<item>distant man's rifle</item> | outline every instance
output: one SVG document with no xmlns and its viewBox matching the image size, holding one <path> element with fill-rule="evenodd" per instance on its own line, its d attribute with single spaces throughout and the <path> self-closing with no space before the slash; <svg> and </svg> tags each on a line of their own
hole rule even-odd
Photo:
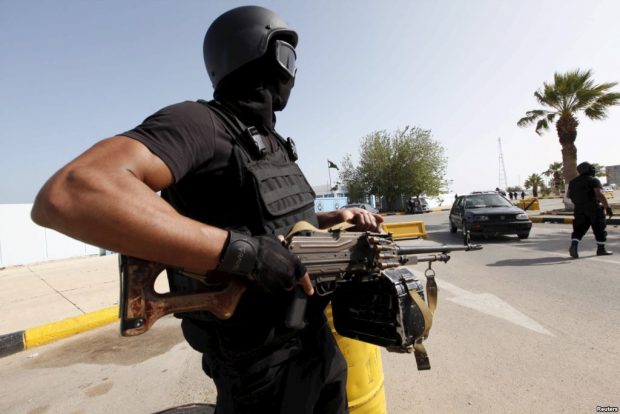
<svg viewBox="0 0 620 414">
<path fill-rule="evenodd" d="M 390 233 L 350 232 L 340 230 L 320 231 L 302 221 L 285 241 L 291 252 L 299 257 L 310 275 L 316 294 L 321 295 L 332 294 L 333 324 L 340 335 L 385 347 L 391 352 L 415 352 L 419 370 L 431 368 L 422 343 L 428 336 L 437 299 L 437 288 L 431 263 L 437 261 L 448 262 L 450 252 L 482 249 L 480 245 L 397 246 Z M 121 335 L 132 336 L 144 333 L 161 317 L 167 314 L 207 310 L 220 319 L 228 319 L 233 315 L 241 297 L 250 282 L 246 278 L 215 272 L 199 275 L 177 269 L 183 275 L 203 281 L 204 287 L 195 292 L 159 293 L 155 291 L 155 281 L 166 265 L 122 255 L 120 259 L 121 293 L 120 303 Z M 298 286 L 286 320 L 287 326 L 300 330 L 304 325 L 305 304 L 307 297 Z M 418 277 L 404 265 L 428 262 L 426 272 L 426 294 Z"/>
</svg>

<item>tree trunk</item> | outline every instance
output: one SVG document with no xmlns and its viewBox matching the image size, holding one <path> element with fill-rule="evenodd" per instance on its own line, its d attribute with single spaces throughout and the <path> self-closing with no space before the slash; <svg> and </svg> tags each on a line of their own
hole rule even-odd
<svg viewBox="0 0 620 414">
<path fill-rule="evenodd" d="M 563 114 L 557 121 L 556 127 L 560 143 L 562 147 L 562 157 L 564 178 L 566 185 L 574 178 L 578 175 L 576 167 L 577 165 L 577 149 L 574 143 L 576 139 L 578 122 L 572 114 Z M 565 198 L 564 202 L 566 210 L 572 210 L 573 207 L 571 202 Z"/>
<path fill-rule="evenodd" d="M 576 167 L 577 165 L 577 147 L 573 144 L 563 145 L 561 150 L 562 154 L 562 157 L 565 168 L 564 169 L 564 179 L 566 183 L 567 183 L 578 175 Z"/>
</svg>

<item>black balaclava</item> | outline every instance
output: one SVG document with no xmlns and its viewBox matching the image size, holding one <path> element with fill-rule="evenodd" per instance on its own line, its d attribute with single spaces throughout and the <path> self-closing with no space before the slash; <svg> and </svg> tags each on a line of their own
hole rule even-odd
<svg viewBox="0 0 620 414">
<path fill-rule="evenodd" d="M 577 166 L 577 170 L 580 175 L 586 175 L 594 177 L 596 174 L 596 170 L 594 166 L 588 162 L 583 162 Z"/>
<path fill-rule="evenodd" d="M 261 58 L 247 64 L 225 77 L 217 86 L 214 92 L 214 98 L 231 107 L 243 122 L 253 125 L 263 125 L 271 129 L 275 127 L 275 116 L 274 112 L 283 110 L 286 106 L 292 89 L 294 85 L 294 78 L 285 79 L 275 67 L 275 63 L 271 61 L 272 57 L 268 54 Z"/>
</svg>

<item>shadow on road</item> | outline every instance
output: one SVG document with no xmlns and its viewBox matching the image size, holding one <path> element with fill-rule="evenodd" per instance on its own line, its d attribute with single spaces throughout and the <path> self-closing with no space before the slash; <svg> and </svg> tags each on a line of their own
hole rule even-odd
<svg viewBox="0 0 620 414">
<path fill-rule="evenodd" d="M 567 257 L 568 258 L 556 257 L 539 257 L 541 258 L 519 259 L 513 259 L 501 260 L 494 263 L 487 264 L 487 266 L 493 267 L 510 266 L 519 266 L 542 265 L 552 265 L 565 264 L 575 259 Z"/>
<path fill-rule="evenodd" d="M 209 404 L 195 403 L 197 404 L 188 404 L 180 406 L 167 409 L 163 411 L 159 411 L 153 414 L 214 414 L 215 405 Z"/>
</svg>

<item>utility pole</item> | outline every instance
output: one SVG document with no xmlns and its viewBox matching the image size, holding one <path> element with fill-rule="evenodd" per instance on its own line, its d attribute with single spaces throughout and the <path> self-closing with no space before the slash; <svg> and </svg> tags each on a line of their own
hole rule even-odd
<svg viewBox="0 0 620 414">
<path fill-rule="evenodd" d="M 498 188 L 505 190 L 508 186 L 506 173 L 501 142 L 501 138 L 502 137 L 498 138 L 499 152 L 499 178 L 498 182 L 499 182 Z"/>
</svg>

